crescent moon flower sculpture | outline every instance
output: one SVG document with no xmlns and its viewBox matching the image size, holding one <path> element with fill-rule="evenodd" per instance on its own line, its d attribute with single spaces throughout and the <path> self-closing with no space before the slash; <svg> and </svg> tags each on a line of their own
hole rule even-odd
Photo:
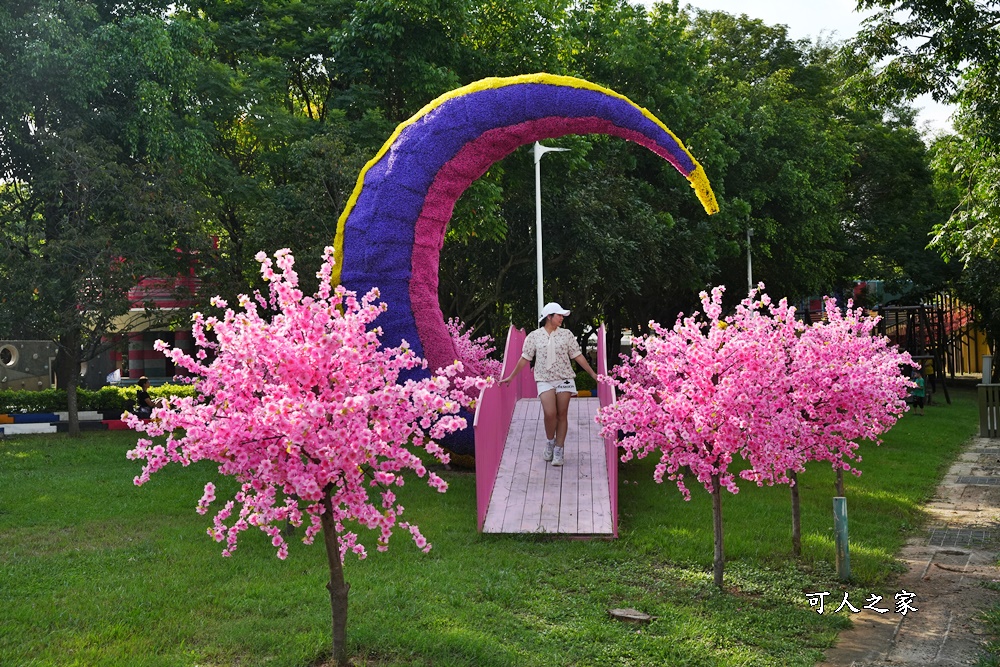
<svg viewBox="0 0 1000 667">
<path fill-rule="evenodd" d="M 488 78 L 444 94 L 402 123 L 363 169 L 336 229 L 334 281 L 362 294 L 376 285 L 389 310 L 379 319 L 385 345 L 398 346 L 403 340 L 434 369 L 453 363 L 456 356 L 438 301 L 439 261 L 447 224 L 462 193 L 493 164 L 523 145 L 568 134 L 608 134 L 640 144 L 668 161 L 688 180 L 709 215 L 719 208 L 704 170 L 676 136 L 655 116 L 614 91 L 578 78 L 540 73 L 506 78 Z M 468 428 L 469 450 L 460 453 L 471 453 L 472 428 Z"/>
</svg>

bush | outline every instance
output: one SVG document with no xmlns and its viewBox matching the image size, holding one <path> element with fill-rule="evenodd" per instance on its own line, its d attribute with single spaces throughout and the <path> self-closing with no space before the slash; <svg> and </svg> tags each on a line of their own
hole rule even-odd
<svg viewBox="0 0 1000 667">
<path fill-rule="evenodd" d="M 127 387 L 105 386 L 95 391 L 85 390 L 78 390 L 78 405 L 80 410 L 88 410 L 104 412 L 123 411 L 133 407 L 135 402 L 134 393 L 130 403 L 125 394 Z"/>
<path fill-rule="evenodd" d="M 593 391 L 597 389 L 597 384 L 593 378 L 585 371 L 581 371 L 577 372 L 575 379 L 577 390 L 586 390 Z"/>
<path fill-rule="evenodd" d="M 66 391 L 58 389 L 49 389 L 41 391 L 11 390 L 0 390 L 0 414 L 51 412 L 59 412 L 68 410 Z M 78 407 L 79 411 L 121 412 L 134 409 L 136 403 L 137 385 L 123 387 L 107 386 L 95 391 L 78 389 Z M 195 395 L 194 385 L 166 384 L 149 390 L 152 398 L 168 398 L 172 396 L 186 397 Z"/>
<path fill-rule="evenodd" d="M 39 391 L 17 390 L 0 390 L 0 413 L 8 414 L 13 413 L 30 413 L 45 412 L 49 413 L 66 409 L 66 392 L 61 390 L 50 389 Z"/>
</svg>

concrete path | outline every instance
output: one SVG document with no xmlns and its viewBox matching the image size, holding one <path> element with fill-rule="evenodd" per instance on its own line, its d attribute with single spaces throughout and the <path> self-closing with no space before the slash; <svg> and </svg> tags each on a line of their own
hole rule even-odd
<svg viewBox="0 0 1000 667">
<path fill-rule="evenodd" d="M 909 569 L 894 585 L 894 590 L 916 593 L 913 604 L 917 611 L 901 615 L 892 610 L 894 602 L 888 594 L 882 605 L 891 608 L 889 613 L 880 614 L 867 610 L 853 615 L 854 627 L 842 633 L 818 667 L 938 667 L 975 664 L 985 637 L 975 617 L 994 603 L 1000 602 L 1000 593 L 986 586 L 1000 587 L 1000 571 L 997 560 L 1000 549 L 1000 441 L 977 438 L 970 441 L 959 460 L 951 467 L 927 508 L 931 517 L 927 531 L 909 541 L 899 556 Z"/>
</svg>

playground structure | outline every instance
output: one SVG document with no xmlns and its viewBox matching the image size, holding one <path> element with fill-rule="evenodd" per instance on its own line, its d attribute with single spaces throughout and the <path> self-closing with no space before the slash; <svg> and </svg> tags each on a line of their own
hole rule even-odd
<svg viewBox="0 0 1000 667">
<path fill-rule="evenodd" d="M 900 305 L 882 306 L 877 310 L 880 316 L 879 333 L 887 337 L 900 348 L 910 353 L 911 357 L 921 365 L 929 382 L 932 393 L 937 392 L 938 384 L 950 404 L 947 380 L 961 374 L 978 374 L 982 372 L 981 360 L 985 350 L 985 340 L 974 324 L 972 308 L 951 295 L 942 293 L 923 303 L 916 305 Z"/>
<path fill-rule="evenodd" d="M 884 306 L 877 309 L 881 318 L 879 325 L 879 334 L 888 337 L 897 347 L 910 353 L 913 360 L 919 363 L 929 382 L 930 390 L 928 397 L 930 402 L 940 383 L 947 402 L 951 402 L 946 381 L 946 375 L 943 371 L 946 356 L 943 311 L 926 304 L 910 306 Z"/>
</svg>

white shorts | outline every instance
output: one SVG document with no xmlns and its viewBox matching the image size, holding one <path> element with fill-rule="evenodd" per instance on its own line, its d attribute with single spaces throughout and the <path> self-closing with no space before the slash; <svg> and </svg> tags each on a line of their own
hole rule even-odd
<svg viewBox="0 0 1000 667">
<path fill-rule="evenodd" d="M 577 395 L 577 391 L 574 379 L 566 379 L 564 380 L 547 382 L 545 381 L 536 381 L 538 395 L 550 390 L 554 390 L 558 393 L 568 392 L 573 396 Z"/>
</svg>

